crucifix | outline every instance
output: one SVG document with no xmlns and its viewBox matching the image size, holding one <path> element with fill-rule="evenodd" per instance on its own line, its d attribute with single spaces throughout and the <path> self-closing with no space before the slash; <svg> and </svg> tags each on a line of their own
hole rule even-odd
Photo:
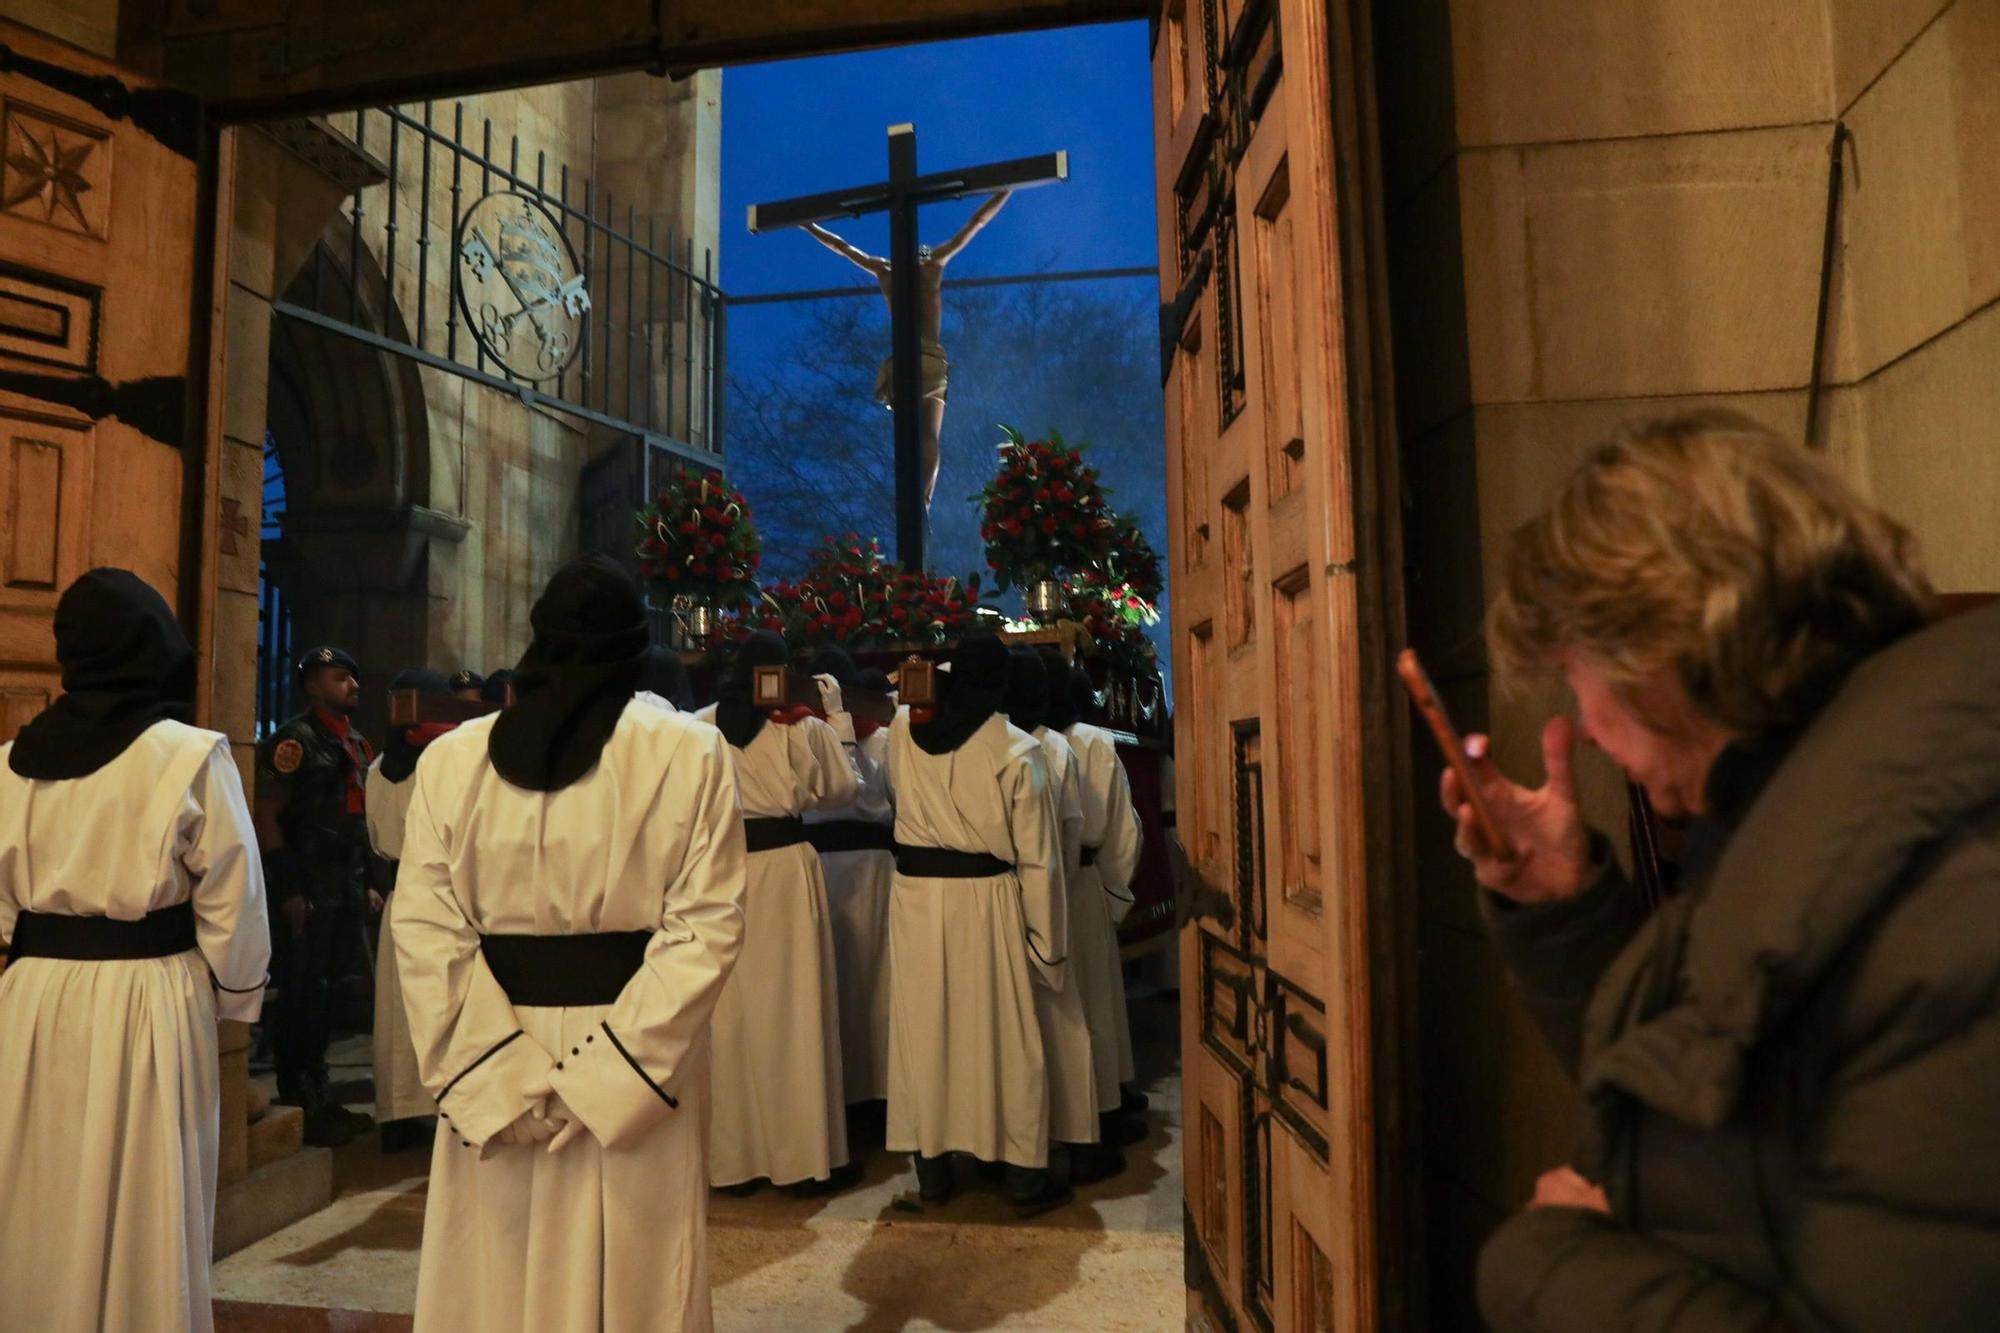
<svg viewBox="0 0 2000 1333">
<path fill-rule="evenodd" d="M 892 312 L 892 351 L 885 395 L 894 417 L 898 562 L 910 569 L 924 568 L 926 515 L 937 466 L 937 431 L 941 424 L 946 367 L 938 336 L 942 266 L 993 214 L 1010 191 L 1067 180 L 1067 153 L 1063 152 L 919 176 L 915 126 L 906 124 L 890 127 L 888 181 L 751 207 L 748 222 L 752 234 L 803 226 L 832 249 L 868 270 L 881 281 Z M 995 195 L 949 245 L 930 255 L 918 244 L 917 216 L 920 206 L 984 194 Z M 887 211 L 892 245 L 887 261 L 868 256 L 826 231 L 820 223 Z"/>
</svg>

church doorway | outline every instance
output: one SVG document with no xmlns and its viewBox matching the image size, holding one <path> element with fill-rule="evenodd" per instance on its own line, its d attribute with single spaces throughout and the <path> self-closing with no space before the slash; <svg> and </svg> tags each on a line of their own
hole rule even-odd
<svg viewBox="0 0 2000 1333">
<path fill-rule="evenodd" d="M 430 440 L 422 385 L 412 364 L 299 319 L 279 318 L 271 327 L 264 519 L 273 535 L 262 544 L 264 628 L 259 657 L 260 731 L 278 725 L 295 711 L 289 677 L 297 654 L 318 643 L 336 643 L 369 663 L 423 661 L 428 653 L 425 545 L 411 530 L 410 516 L 430 503 Z M 393 333 L 401 326 L 401 311 L 385 298 L 383 277 L 368 249 L 321 239 L 283 296 L 288 305 Z M 366 697 L 359 721 L 365 734 L 381 735 L 387 704 L 379 689 Z"/>
<path fill-rule="evenodd" d="M 1178 1219 L 1187 1283 L 1177 1307 L 1202 1326 L 1315 1329 L 1399 1324 L 1403 1243 L 1405 961 L 1393 899 L 1403 871 L 1408 786 L 1397 760 L 1403 712 L 1381 670 L 1401 623 L 1394 450 L 1390 443 L 1366 12 L 1342 0 L 1168 0 L 1160 6 L 998 6 L 874 30 L 868 18 L 818 34 L 782 23 L 701 50 L 715 62 L 1147 10 L 1164 423 L 1154 487 L 1166 516 L 1172 584 L 1177 926 L 1168 1017 L 1183 1081 L 1185 1200 Z M 365 340 L 335 347 L 307 315 L 346 303 L 350 324 L 422 348 L 407 313 L 423 295 L 391 261 L 396 233 L 343 254 L 337 224 L 333 242 L 261 296 L 273 321 L 261 398 L 284 478 L 288 518 L 268 564 L 300 640 L 338 636 L 389 663 L 491 668 L 525 642 L 525 603 L 541 551 L 578 546 L 579 512 L 543 483 L 629 442 L 650 451 L 651 434 L 553 410 L 516 385 L 524 419 L 504 471 L 436 447 L 441 416 L 484 446 L 491 426 L 466 391 L 430 383 L 444 368 L 388 360 Z M 229 61 L 245 84 L 214 99 L 222 114 L 248 120 L 339 107 L 356 122 L 348 141 L 395 179 L 396 138 L 364 144 L 356 107 L 372 88 L 419 94 L 521 82 L 526 70 L 631 68 L 670 48 L 615 49 L 579 31 L 576 44 L 475 72 L 451 43 L 398 43 L 379 79 L 327 74 L 252 87 L 274 65 Z M 650 327 L 677 327 L 686 347 L 709 347 L 721 289 L 682 263 L 691 315 L 625 320 L 628 372 Z M 440 586 L 479 589 L 478 631 L 435 638 Z M 561 123 L 569 94 L 527 89 L 519 120 Z M 217 657 L 255 639 L 241 618 L 215 616 Z M 131 25 L 135 44 L 178 41 L 178 19 Z M 226 492 L 189 498 L 212 526 Z M 484 523 L 466 521 L 470 495 L 492 501 Z M 323 1250 L 362 1244 L 360 1234 L 324 1237 Z M 425 198 L 460 184 L 424 180 Z"/>
</svg>

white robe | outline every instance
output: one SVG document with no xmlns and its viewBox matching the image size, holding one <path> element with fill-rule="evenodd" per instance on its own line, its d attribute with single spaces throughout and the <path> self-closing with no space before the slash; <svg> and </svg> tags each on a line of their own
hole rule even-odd
<svg viewBox="0 0 2000 1333">
<path fill-rule="evenodd" d="M 1082 883 L 1086 897 L 1095 886 L 1106 911 L 1108 948 L 1100 962 L 1104 981 L 1095 991 L 1109 1002 L 1108 1021 L 1116 1047 L 1115 1083 L 1107 1089 L 1099 1080 L 1100 1109 L 1109 1110 L 1121 1102 L 1119 1083 L 1133 1081 L 1135 1070 L 1123 972 L 1116 931 L 1133 905 L 1131 886 L 1140 859 L 1142 828 L 1132 797 L 1129 779 L 1112 734 L 1096 726 L 1079 723 L 1067 733 L 1080 761 L 1085 819 L 1084 844 L 1098 848 L 1094 865 L 1082 869 Z"/>
<path fill-rule="evenodd" d="M 1036 1168 L 1047 1166 L 1050 1122 L 1045 1059 L 1035 991 L 1064 987 L 1068 941 L 1060 881 L 1060 826 L 1041 744 L 996 714 L 952 754 L 930 755 L 914 744 L 905 712 L 890 729 L 889 764 L 897 799 L 896 841 L 904 845 L 989 853 L 1015 868 L 990 880 L 895 877 L 890 910 L 891 1047 L 887 1147 L 932 1156 L 963 1151 L 982 1160 Z"/>
<path fill-rule="evenodd" d="M 853 1104 L 887 1097 L 890 987 L 887 960 L 888 909 L 894 873 L 894 854 L 886 849 L 822 853 L 821 858 L 829 907 L 838 982 L 839 1029 L 846 1103 Z M 807 823 L 854 819 L 891 827 L 896 816 L 887 767 L 889 735 L 886 727 L 854 742 L 851 716 L 838 712 L 828 718 L 851 754 L 859 782 L 856 799 L 849 808 L 818 811 L 807 816 Z"/>
<path fill-rule="evenodd" d="M 848 1161 L 837 977 L 825 882 L 818 853 L 804 842 L 753 854 L 748 858 L 744 944 L 736 973 L 716 1005 L 709 1181 L 720 1187 L 765 1178 L 779 1185 L 822 1179 Z M 831 725 L 815 716 L 788 726 L 767 722 L 735 760 L 745 818 L 786 817 L 853 803 L 858 785 L 855 770 Z"/>
<path fill-rule="evenodd" d="M 253 824 L 227 737 L 173 722 L 159 722 L 96 773 L 66 781 L 29 781 L 11 772 L 8 746 L 0 746 L 0 939 L 11 938 L 20 910 L 129 920 L 193 899 L 199 949 L 164 958 L 109 961 L 20 959 L 0 975 L 0 1329 L 60 1333 L 211 1329 L 210 1276 L 219 1132 L 218 1017 L 250 1023 L 259 1016 L 269 960 L 269 926 Z"/>
<path fill-rule="evenodd" d="M 1041 727 L 1033 734 L 1042 746 L 1059 817 L 1061 856 L 1061 901 L 1068 925 L 1068 981 L 1061 990 L 1037 992 L 1048 1070 L 1051 1138 L 1063 1143 L 1095 1143 L 1099 1140 L 1097 1054 L 1099 1039 L 1093 1017 L 1091 988 L 1099 984 L 1099 958 L 1104 946 L 1103 920 L 1092 899 L 1078 892 L 1081 850 L 1085 818 L 1077 757 L 1062 734 Z M 1106 1047 L 1107 1067 L 1115 1067 L 1115 1045 Z"/>
<path fill-rule="evenodd" d="M 435 1115 L 437 1106 L 423 1087 L 403 1005 L 396 955 L 392 941 L 385 932 L 376 949 L 374 1019 L 372 1044 L 375 1091 L 375 1117 L 380 1123 Z M 409 802 L 415 787 L 414 775 L 398 783 L 382 775 L 379 755 L 365 777 L 365 819 L 371 844 L 377 855 L 392 862 L 400 861 Z"/>
<path fill-rule="evenodd" d="M 741 944 L 744 850 L 731 753 L 715 729 L 639 702 L 629 703 L 595 767 L 575 784 L 544 794 L 502 780 L 487 758 L 492 716 L 471 721 L 431 744 L 417 772 L 391 919 L 409 1023 L 425 1085 L 438 1098 L 442 1121 L 432 1164 L 417 1296 L 416 1329 L 430 1333 L 628 1333 L 711 1328 L 705 1228 L 709 1016 Z M 515 1007 L 501 989 L 479 950 L 482 933 L 565 934 L 651 930 L 643 964 L 610 1007 Z M 546 1077 L 588 1132 L 558 1154 L 494 1139 L 530 1106 L 526 1090 Z"/>
</svg>

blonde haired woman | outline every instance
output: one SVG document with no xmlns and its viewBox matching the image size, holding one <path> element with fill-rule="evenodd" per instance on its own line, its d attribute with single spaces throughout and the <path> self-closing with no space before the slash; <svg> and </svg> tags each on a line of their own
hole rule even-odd
<svg viewBox="0 0 2000 1333">
<path fill-rule="evenodd" d="M 1924 1329 L 1928 1333 L 1991 1328 L 2000 1289 L 2000 879 L 2000 608 L 1941 623 L 1906 534 L 1809 455 L 1736 414 L 1706 413 L 1642 427 L 1592 454 L 1506 548 L 1488 638 L 1503 672 L 1561 671 L 1576 694 L 1582 729 L 1672 819 L 1688 821 L 1681 893 L 1651 918 L 1578 812 L 1571 775 L 1572 724 L 1558 717 L 1543 732 L 1547 784 L 1528 791 L 1492 768 L 1485 737 L 1467 738 L 1479 782 L 1516 855 L 1497 857 L 1477 832 L 1464 791 L 1448 777 L 1441 792 L 1509 969 L 1558 1053 L 1577 1071 L 1594 1120 L 1583 1159 L 1544 1175 L 1526 1212 L 1499 1228 L 1480 1261 L 1480 1305 L 1497 1333 Z"/>
</svg>

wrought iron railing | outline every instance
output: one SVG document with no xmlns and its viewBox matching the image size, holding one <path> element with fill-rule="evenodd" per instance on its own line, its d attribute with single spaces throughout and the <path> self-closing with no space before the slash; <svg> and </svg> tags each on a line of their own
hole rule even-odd
<svg viewBox="0 0 2000 1333">
<path fill-rule="evenodd" d="M 473 123 L 461 101 L 442 119 L 435 103 L 424 102 L 416 113 L 397 107 L 359 111 L 352 121 L 353 144 L 386 164 L 388 180 L 356 190 L 348 201 L 349 310 L 315 310 L 280 301 L 278 311 L 645 442 L 714 465 L 723 443 L 727 300 L 716 280 L 713 251 L 661 230 L 655 218 L 539 150 L 524 164 L 519 134 L 510 135 L 499 156 L 490 116 Z M 361 289 L 376 283 L 395 298 L 395 321 L 368 319 Z M 362 276 L 379 260 L 379 278 Z"/>
</svg>

